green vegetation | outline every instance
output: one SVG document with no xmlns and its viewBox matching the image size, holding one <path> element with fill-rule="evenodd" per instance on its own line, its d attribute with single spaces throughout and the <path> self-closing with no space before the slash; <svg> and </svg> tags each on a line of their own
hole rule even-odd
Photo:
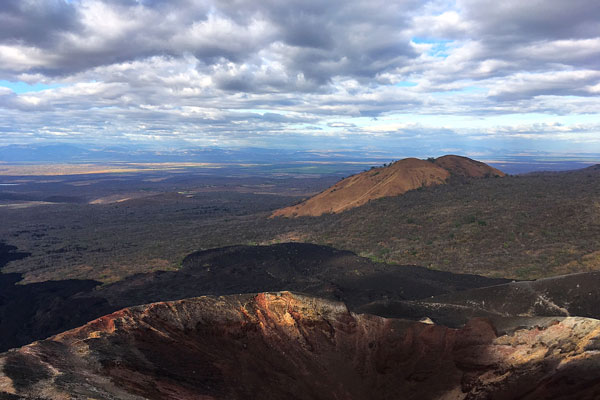
<svg viewBox="0 0 600 400">
<path fill-rule="evenodd" d="M 111 282 L 133 273 L 178 268 L 183 257 L 196 250 L 238 244 L 262 244 L 295 241 L 318 243 L 354 251 L 375 261 L 420 265 L 435 269 L 518 279 L 526 279 L 600 269 L 600 181 L 598 173 L 572 173 L 513 176 L 500 179 L 465 180 L 409 192 L 402 196 L 380 199 L 344 213 L 292 219 L 268 218 L 272 210 L 297 202 L 302 196 L 285 196 L 281 194 L 299 192 L 298 185 L 310 186 L 306 179 L 269 181 L 268 192 L 261 194 L 239 186 L 198 193 L 196 189 L 204 184 L 200 178 L 192 184 L 174 185 L 171 193 L 112 204 L 58 204 L 20 209 L 0 208 L 0 238 L 22 250 L 32 252 L 32 257 L 10 264 L 4 271 L 25 273 L 26 281 L 73 278 L 90 278 Z M 337 177 L 329 177 L 327 181 L 313 180 L 310 190 L 317 192 L 335 181 Z M 139 188 L 148 188 L 147 182 L 142 182 Z M 176 195 L 177 190 L 192 194 Z"/>
<path fill-rule="evenodd" d="M 522 279 L 529 279 L 580 271 L 600 269 L 598 258 L 589 256 L 600 250 L 600 209 L 596 200 L 600 194 L 600 181 L 597 176 L 579 173 L 546 174 L 466 181 L 409 192 L 403 196 L 376 200 L 362 207 L 337 215 L 328 215 L 318 218 L 303 218 L 303 222 L 289 221 L 290 225 L 303 223 L 302 227 L 294 227 L 308 241 L 322 242 L 322 237 L 327 237 L 327 242 L 337 247 L 351 250 L 388 262 L 421 265 L 443 270 Z M 376 252 L 383 244 L 389 251 L 384 253 Z"/>
</svg>

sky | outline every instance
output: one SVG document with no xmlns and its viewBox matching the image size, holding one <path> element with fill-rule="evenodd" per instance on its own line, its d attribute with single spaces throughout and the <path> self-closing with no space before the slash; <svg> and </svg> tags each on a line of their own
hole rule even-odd
<svg viewBox="0 0 600 400">
<path fill-rule="evenodd" d="M 600 2 L 596 0 L 459 0 L 455 1 L 373 0 L 1 0 L 0 5 L 0 145 L 61 142 L 86 145 L 128 145 L 153 148 L 244 147 L 421 152 L 434 155 L 449 153 L 481 155 L 549 153 L 556 154 L 600 154 Z"/>
</svg>

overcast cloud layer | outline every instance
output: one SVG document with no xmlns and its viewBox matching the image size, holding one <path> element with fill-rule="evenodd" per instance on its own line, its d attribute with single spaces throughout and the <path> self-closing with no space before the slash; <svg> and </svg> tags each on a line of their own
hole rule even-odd
<svg viewBox="0 0 600 400">
<path fill-rule="evenodd" d="M 0 9 L 0 144 L 63 141 L 100 144 L 133 143 L 175 147 L 206 146 L 314 147 L 392 149 L 423 147 L 440 154 L 448 151 L 487 154 L 501 151 L 600 152 L 600 3 L 596 0 L 459 0 L 455 1 L 245 0 L 199 1 L 185 0 L 1 0 Z"/>
</svg>

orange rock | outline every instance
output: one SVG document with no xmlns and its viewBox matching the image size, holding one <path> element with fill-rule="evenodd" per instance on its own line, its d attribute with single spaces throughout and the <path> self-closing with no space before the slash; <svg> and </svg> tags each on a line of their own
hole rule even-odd
<svg viewBox="0 0 600 400">
<path fill-rule="evenodd" d="M 278 210 L 273 213 L 272 217 L 282 216 L 286 217 L 317 216 L 327 213 L 339 213 L 363 205 L 372 200 L 384 197 L 401 195 L 408 191 L 428 186 L 446 183 L 451 175 L 466 177 L 482 178 L 492 176 L 505 176 L 502 172 L 483 163 L 464 157 L 449 155 L 438 158 L 433 162 L 412 158 L 403 159 L 387 166 L 373 169 L 344 179 L 331 187 L 299 204 Z"/>
<path fill-rule="evenodd" d="M 445 326 L 350 313 L 344 304 L 286 292 L 214 297 L 204 297 L 132 307 L 106 316 L 73 330 L 0 355 L 0 397 L 57 399 L 71 398 L 124 399 L 300 399 L 480 399 L 597 398 L 600 391 L 600 355 L 596 349 L 600 334 L 600 320 L 571 317 L 529 327 L 519 322 L 515 331 L 498 336 L 492 322 L 486 319 L 472 319 L 463 329 L 452 329 Z"/>
</svg>

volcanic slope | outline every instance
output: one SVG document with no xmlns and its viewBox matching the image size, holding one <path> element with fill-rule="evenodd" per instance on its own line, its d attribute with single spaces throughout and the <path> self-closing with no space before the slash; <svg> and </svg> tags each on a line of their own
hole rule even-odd
<svg viewBox="0 0 600 400">
<path fill-rule="evenodd" d="M 0 398 L 61 399 L 67 398 L 122 399 L 345 399 L 350 400 L 375 399 L 591 399 L 600 397 L 600 321 L 584 318 L 526 319 L 500 333 L 488 319 L 475 319 L 459 330 L 436 325 L 350 313 L 344 304 L 285 292 L 217 297 L 204 297 L 128 308 L 100 318 L 81 327 L 0 355 Z"/>
<path fill-rule="evenodd" d="M 574 316 L 600 319 L 600 271 L 578 273 L 530 281 L 513 282 L 440 295 L 416 300 L 380 300 L 359 307 L 357 311 L 389 317 L 416 318 L 427 316 L 437 323 L 455 327 L 460 326 L 473 316 L 483 316 L 494 319 L 500 317 L 564 316 L 562 317 Z"/>
<path fill-rule="evenodd" d="M 466 157 L 454 155 L 446 155 L 435 159 L 434 164 L 449 171 L 454 176 L 458 176 L 474 178 L 496 177 L 502 177 L 506 175 L 503 172 L 484 163 Z"/>
<path fill-rule="evenodd" d="M 19 279 L 18 274 L 0 275 L 0 351 L 20 346 L 81 325 L 93 319 L 125 307 L 161 301 L 177 300 L 204 295 L 218 295 L 287 290 L 295 291 L 346 302 L 351 309 L 378 300 L 411 300 L 508 282 L 507 280 L 429 270 L 425 268 L 377 263 L 349 252 L 318 245 L 298 243 L 286 243 L 268 246 L 235 246 L 202 251 L 191 254 L 183 262 L 183 267 L 177 271 L 162 271 L 133 275 L 119 282 L 93 289 L 100 282 L 88 281 L 57 281 L 23 285 L 15 284 Z"/>
<path fill-rule="evenodd" d="M 372 200 L 383 197 L 396 196 L 418 188 L 446 183 L 451 176 L 474 178 L 478 178 L 494 176 L 505 176 L 502 172 L 483 163 L 464 157 L 452 155 L 448 155 L 436 159 L 432 162 L 413 158 L 404 159 L 383 167 L 377 168 L 346 178 L 322 192 L 296 205 L 277 210 L 272 215 L 273 217 L 280 216 L 288 217 L 309 216 L 319 216 L 326 213 L 339 213 L 365 204 Z"/>
<path fill-rule="evenodd" d="M 508 280 L 430 270 L 422 267 L 393 265 L 374 262 L 350 252 L 308 243 L 283 243 L 266 246 L 233 246 L 200 251 L 189 255 L 184 259 L 182 269 L 175 272 L 156 272 L 133 276 L 111 285 L 107 285 L 96 292 L 108 299 L 110 303 L 122 307 L 149 302 L 180 299 L 202 295 L 218 295 L 286 290 L 306 293 L 320 297 L 343 301 L 351 308 L 381 299 L 416 299 L 509 282 Z"/>
<path fill-rule="evenodd" d="M 493 320 L 511 318 L 544 316 L 549 317 L 555 316 L 568 317 L 573 316 L 600 319 L 600 272 L 594 271 L 546 278 L 533 281 L 518 281 L 472 289 L 414 300 L 380 300 L 357 307 L 353 311 L 379 315 L 385 317 L 418 319 L 426 316 L 436 323 L 452 327 L 459 327 L 474 317 L 485 317 Z"/>
</svg>

